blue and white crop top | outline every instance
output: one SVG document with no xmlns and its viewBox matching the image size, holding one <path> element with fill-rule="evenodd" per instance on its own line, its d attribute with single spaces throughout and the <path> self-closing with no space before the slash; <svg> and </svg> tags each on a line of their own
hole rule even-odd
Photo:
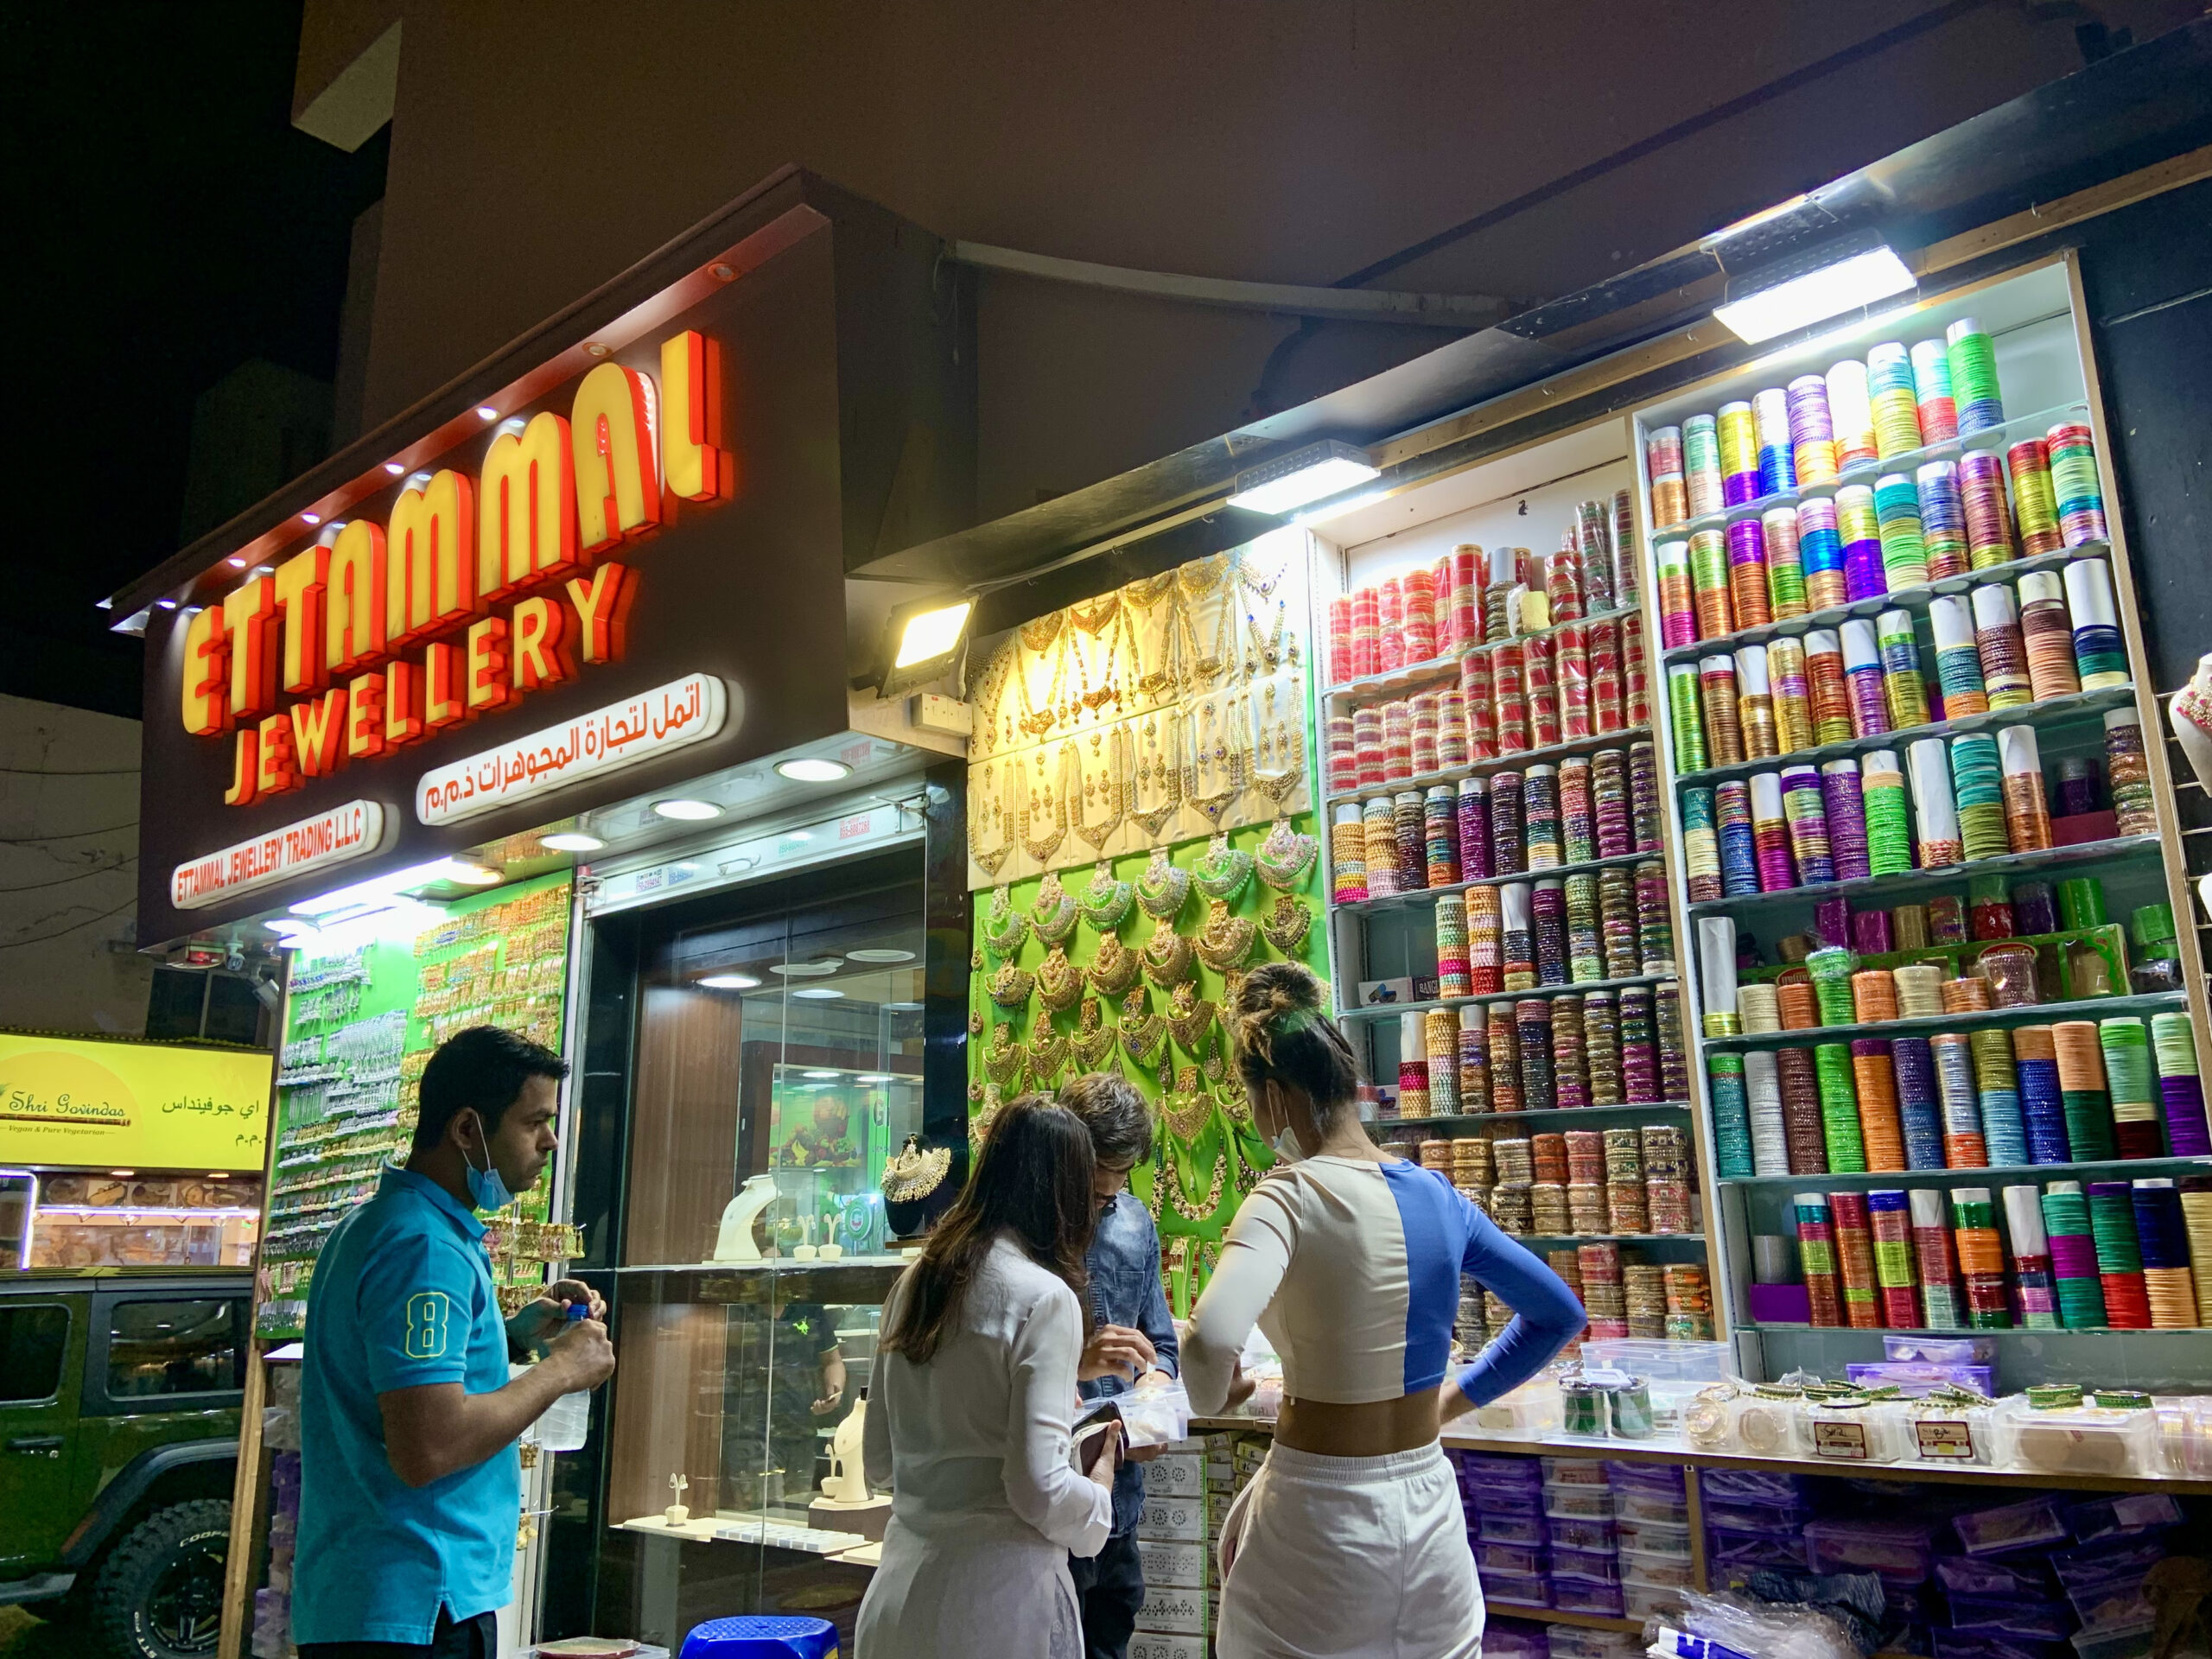
<svg viewBox="0 0 2212 1659">
<path fill-rule="evenodd" d="M 1255 1321 L 1283 1359 L 1285 1395 L 1301 1401 L 1349 1404 L 1390 1400 L 1438 1386 L 1445 1374 L 1463 1272 L 1513 1306 L 1517 1316 L 1459 1376 L 1460 1390 L 1477 1404 L 1487 1403 L 1533 1376 L 1585 1325 L 1586 1313 L 1571 1291 L 1539 1258 L 1506 1236 L 1440 1173 L 1396 1158 L 1382 1162 L 1323 1155 L 1273 1169 L 1243 1204 L 1226 1234 L 1219 1265 L 1198 1303 L 1180 1367 L 1194 1408 L 1203 1415 L 1223 1408 L 1235 1363 Z"/>
</svg>

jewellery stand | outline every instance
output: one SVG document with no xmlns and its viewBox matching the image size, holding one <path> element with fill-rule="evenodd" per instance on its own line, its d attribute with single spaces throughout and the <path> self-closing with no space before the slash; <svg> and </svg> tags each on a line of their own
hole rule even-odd
<svg viewBox="0 0 2212 1659">
<path fill-rule="evenodd" d="M 764 1259 L 753 1235 L 753 1224 L 778 1197 L 773 1175 L 764 1173 L 750 1177 L 727 1205 L 721 1220 L 712 1260 L 716 1262 L 758 1262 Z"/>
<path fill-rule="evenodd" d="M 871 1497 L 864 1467 L 863 1447 L 868 1400 L 863 1395 L 836 1428 L 831 1440 L 830 1471 L 809 1508 L 809 1525 L 818 1529 L 859 1533 L 874 1541 L 882 1541 L 893 1500 L 888 1495 Z"/>
</svg>

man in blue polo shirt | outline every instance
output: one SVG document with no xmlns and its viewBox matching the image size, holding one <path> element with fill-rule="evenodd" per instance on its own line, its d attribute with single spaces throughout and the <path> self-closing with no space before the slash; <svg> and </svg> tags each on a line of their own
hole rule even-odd
<svg viewBox="0 0 2212 1659">
<path fill-rule="evenodd" d="M 556 1085 L 568 1069 L 558 1055 L 504 1030 L 480 1026 L 442 1045 L 425 1069 L 411 1152 L 404 1167 L 387 1167 L 377 1195 L 339 1224 L 321 1250 L 312 1284 L 302 1382 L 302 1500 L 291 1602 L 292 1635 L 304 1659 L 496 1659 L 496 1610 L 508 1603 L 521 1496 L 518 1436 L 563 1394 L 597 1387 L 614 1369 L 601 1299 L 578 1281 L 563 1281 L 512 1318 L 502 1320 L 476 1211 L 498 1211 L 533 1185 L 556 1147 Z M 548 1337 L 542 1361 L 511 1382 L 508 1369 Z M 585 1303 L 591 1315 L 563 1326 L 569 1303 Z"/>
</svg>

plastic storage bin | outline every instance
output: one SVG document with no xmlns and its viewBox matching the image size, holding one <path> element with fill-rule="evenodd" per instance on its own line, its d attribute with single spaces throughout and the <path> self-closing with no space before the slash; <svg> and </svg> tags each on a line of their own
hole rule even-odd
<svg viewBox="0 0 2212 1659">
<path fill-rule="evenodd" d="M 2084 1629 L 2069 1638 L 2079 1659 L 2148 1659 L 2153 1649 L 2156 1620 L 2148 1618 L 2099 1629 Z"/>
<path fill-rule="evenodd" d="M 1478 1568 L 1485 1575 L 1495 1573 L 1520 1575 L 1541 1574 L 1548 1570 L 1548 1551 L 1541 1547 L 1484 1542 L 1478 1540 L 1471 1544 Z"/>
<path fill-rule="evenodd" d="M 1553 1605 L 1560 1610 L 1603 1615 L 1620 1616 L 1623 1607 L 1622 1588 L 1618 1584 L 1554 1578 L 1552 1582 Z"/>
<path fill-rule="evenodd" d="M 2002 1418 L 1999 1455 L 2028 1469 L 2056 1474 L 2145 1475 L 2158 1472 L 2155 1453 L 2158 1421 L 2154 1411 L 2089 1408 L 2022 1412 Z"/>
<path fill-rule="evenodd" d="M 1608 1585 L 1618 1583 L 1621 1575 L 1618 1556 L 1612 1550 L 1588 1551 L 1554 1547 L 1551 1554 L 1551 1576 L 1555 1590 L 1567 1580 Z"/>
<path fill-rule="evenodd" d="M 1904 1454 L 1909 1459 L 1961 1465 L 1988 1465 L 1994 1462 L 1997 1446 L 1996 1414 L 1989 1406 L 1961 1405 L 1929 1399 L 1906 1401 L 1899 1407 L 1906 1443 Z"/>
<path fill-rule="evenodd" d="M 1899 1407 L 1892 1402 L 1846 1404 L 1807 1403 L 1798 1417 L 1800 1447 L 1804 1455 L 1822 1461 L 1861 1465 L 1892 1463 L 1907 1455 Z"/>
<path fill-rule="evenodd" d="M 1662 1497 L 1639 1491 L 1615 1492 L 1616 1512 L 1619 1517 L 1670 1526 L 1687 1525 L 1688 1512 L 1686 1501 L 1679 1498 Z"/>
<path fill-rule="evenodd" d="M 1541 1547 L 1548 1541 L 1544 1517 L 1484 1510 L 1478 1513 L 1474 1529 L 1476 1537 L 1483 1541 Z"/>
<path fill-rule="evenodd" d="M 1691 1555 L 1691 1531 L 1687 1522 L 1678 1524 L 1624 1517 L 1616 1521 L 1616 1534 L 1620 1548 L 1660 1557 L 1687 1560 Z"/>
<path fill-rule="evenodd" d="M 1548 1517 L 1611 1518 L 1615 1513 L 1615 1498 L 1610 1488 L 1573 1485 L 1564 1486 L 1548 1484 L 1542 1488 L 1543 1512 Z"/>
<path fill-rule="evenodd" d="M 1548 1520 L 1550 1540 L 1554 1544 L 1567 1548 L 1590 1551 L 1599 1550 L 1612 1551 L 1616 1546 L 1616 1523 L 1609 1520 L 1599 1520 L 1585 1517 L 1557 1517 Z"/>
<path fill-rule="evenodd" d="M 1618 1558 L 1623 1580 L 1632 1578 L 1641 1582 L 1666 1587 L 1690 1588 L 1694 1581 L 1694 1564 L 1688 1555 L 1659 1554 L 1623 1548 Z"/>
<path fill-rule="evenodd" d="M 2031 1642 L 2052 1642 L 2064 1639 L 2075 1622 L 2060 1605 L 2009 1599 L 1991 1599 L 1955 1595 L 1948 1599 L 1954 1628 Z"/>
<path fill-rule="evenodd" d="M 1939 1556 L 1936 1565 L 1936 1580 L 1948 1592 L 1985 1597 L 2024 1597 L 2048 1600 L 2050 1589 L 2049 1575 L 2037 1559 L 2025 1559 L 2014 1562 L 1962 1556 Z"/>
<path fill-rule="evenodd" d="M 1485 1602 L 1541 1607 L 1552 1605 L 1550 1581 L 1541 1575 L 1484 1574 L 1479 1581 Z"/>
<path fill-rule="evenodd" d="M 1539 1459 L 1544 1484 L 1557 1486 L 1606 1486 L 1610 1484 L 1606 1464 L 1590 1459 L 1548 1457 Z"/>
<path fill-rule="evenodd" d="M 2065 1541 L 2069 1535 L 2058 1514 L 2054 1498 L 2040 1496 L 2024 1501 L 1955 1516 L 1953 1525 L 1967 1555 L 1993 1554 Z"/>
<path fill-rule="evenodd" d="M 1926 1582 L 1933 1571 L 1935 1525 L 1928 1522 L 1865 1517 L 1850 1520 L 1824 1520 L 1808 1522 L 1802 1529 L 1808 1546 L 1809 1567 L 1815 1573 L 1873 1572 L 1888 1583 L 1908 1586 Z"/>
<path fill-rule="evenodd" d="M 1626 1580 L 1620 1586 L 1624 1612 L 1628 1618 L 1644 1619 L 1657 1614 L 1681 1611 L 1684 1605 L 1681 1590 L 1672 1586 L 1651 1584 L 1634 1580 Z"/>
<path fill-rule="evenodd" d="M 2151 1529 L 2180 1524 L 2184 1516 L 2175 1498 L 2160 1492 L 2115 1496 L 2071 1505 L 2064 1511 L 2063 1519 L 2076 1542 L 2086 1545 L 2106 1540 L 2134 1536 Z"/>
</svg>

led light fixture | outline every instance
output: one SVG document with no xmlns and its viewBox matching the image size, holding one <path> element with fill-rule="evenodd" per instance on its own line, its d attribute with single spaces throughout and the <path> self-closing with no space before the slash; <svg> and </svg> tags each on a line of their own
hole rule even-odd
<svg viewBox="0 0 2212 1659">
<path fill-rule="evenodd" d="M 821 986 L 808 986 L 793 988 L 790 993 L 792 997 L 813 1000 L 842 1000 L 845 994 L 842 991 L 834 988 Z"/>
<path fill-rule="evenodd" d="M 810 1080 L 836 1079 L 843 1075 L 837 1071 L 830 1069 L 809 1069 L 801 1073 L 804 1077 Z"/>
<path fill-rule="evenodd" d="M 692 798 L 677 798 L 653 802 L 652 810 L 658 816 L 676 821 L 704 821 L 721 817 L 722 808 L 712 803 Z"/>
<path fill-rule="evenodd" d="M 1732 298 L 1714 309 L 1713 316 L 1746 342 L 1759 343 L 1912 289 L 1916 281 L 1897 252 L 1885 244 L 1878 244 L 1837 257 L 1834 250 L 1823 251 L 1824 263 L 1807 270 L 1802 260 L 1751 273 L 1740 282 L 1730 281 Z"/>
<path fill-rule="evenodd" d="M 840 781 L 849 774 L 851 768 L 844 763 L 830 759 L 817 757 L 798 757 L 776 763 L 774 769 L 779 776 L 791 781 L 817 784 L 827 784 Z"/>
<path fill-rule="evenodd" d="M 1307 446 L 1237 475 L 1236 493 L 1228 497 L 1228 505 L 1262 513 L 1282 515 L 1380 476 L 1363 450 L 1350 443 L 1332 440 Z"/>
<path fill-rule="evenodd" d="M 579 831 L 561 831 L 540 836 L 540 844 L 551 851 L 588 854 L 601 850 L 606 843 L 599 837 Z"/>
<path fill-rule="evenodd" d="M 915 951 L 884 947 L 863 947 L 849 950 L 846 954 L 849 959 L 855 962 L 874 963 L 896 963 L 910 962 L 915 959 Z"/>
<path fill-rule="evenodd" d="M 756 978 L 742 973 L 728 972 L 706 976 L 695 982 L 701 988 L 721 990 L 747 990 L 759 988 L 761 982 Z"/>
<path fill-rule="evenodd" d="M 938 595 L 895 606 L 888 614 L 876 654 L 874 680 L 880 697 L 887 700 L 945 677 L 956 669 L 963 653 L 976 602 L 973 597 Z"/>
</svg>

